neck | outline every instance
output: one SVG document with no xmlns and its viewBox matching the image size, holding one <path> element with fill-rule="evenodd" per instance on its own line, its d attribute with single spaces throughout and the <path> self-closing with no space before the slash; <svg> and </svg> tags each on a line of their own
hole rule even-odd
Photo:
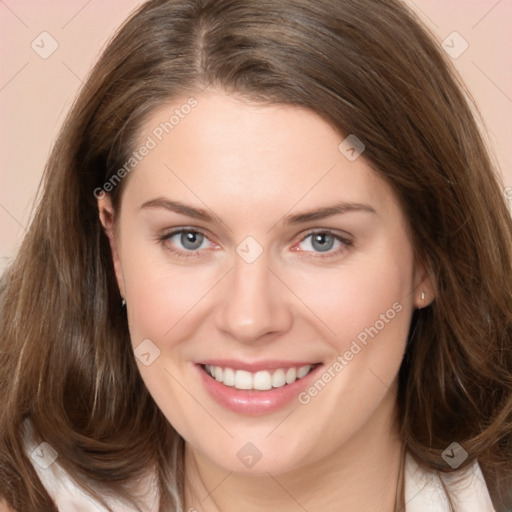
<svg viewBox="0 0 512 512">
<path fill-rule="evenodd" d="M 397 491 L 402 460 L 402 442 L 398 436 L 395 419 L 395 397 L 391 392 L 386 399 L 390 403 L 381 405 L 371 418 L 350 438 L 327 456 L 308 465 L 296 468 L 284 473 L 250 476 L 226 471 L 201 454 L 197 453 L 187 442 L 185 453 L 185 467 L 186 477 L 185 510 L 201 510 L 205 512 L 234 512 L 242 509 L 246 512 L 254 512 L 269 509 L 276 509 L 286 512 L 302 510 L 349 510 L 353 512 L 376 510 L 383 512 L 393 512 L 397 506 Z"/>
</svg>

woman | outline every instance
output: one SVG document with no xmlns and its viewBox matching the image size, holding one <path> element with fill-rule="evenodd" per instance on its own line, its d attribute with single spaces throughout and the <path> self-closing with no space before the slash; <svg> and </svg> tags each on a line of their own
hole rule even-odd
<svg viewBox="0 0 512 512">
<path fill-rule="evenodd" d="M 317 510 L 510 510 L 512 497 L 512 224 L 498 181 L 460 85 L 438 48 L 416 19 L 398 0 L 260 0 L 153 0 L 143 5 L 121 28 L 94 69 L 71 112 L 48 162 L 42 196 L 29 232 L 2 285 L 1 386 L 0 493 L 6 507 L 20 511 L 63 510 Z"/>
</svg>

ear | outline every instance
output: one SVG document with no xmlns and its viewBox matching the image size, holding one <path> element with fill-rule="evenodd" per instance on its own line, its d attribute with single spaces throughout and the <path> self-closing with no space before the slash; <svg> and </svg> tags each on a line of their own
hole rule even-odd
<svg viewBox="0 0 512 512">
<path fill-rule="evenodd" d="M 97 200 L 99 214 L 100 220 L 110 244 L 111 252 L 116 278 L 122 299 L 125 297 L 125 286 L 124 279 L 118 248 L 118 241 L 115 229 L 115 215 L 110 196 L 106 194 L 102 194 Z"/>
<path fill-rule="evenodd" d="M 421 309 L 431 304 L 435 298 L 435 286 L 433 278 L 433 272 L 428 270 L 426 265 L 422 262 L 417 260 L 415 263 L 414 274 L 414 287 L 413 291 L 414 295 L 414 304 L 415 308 Z"/>
</svg>

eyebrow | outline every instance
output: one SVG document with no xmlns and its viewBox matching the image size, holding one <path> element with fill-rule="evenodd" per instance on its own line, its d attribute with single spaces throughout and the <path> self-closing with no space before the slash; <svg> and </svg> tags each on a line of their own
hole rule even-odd
<svg viewBox="0 0 512 512">
<path fill-rule="evenodd" d="M 371 206 L 366 204 L 354 202 L 339 202 L 332 205 L 322 207 L 308 211 L 284 216 L 280 222 L 283 224 L 295 225 L 327 218 L 337 215 L 352 212 L 363 212 L 377 215 L 376 210 Z M 204 209 L 191 206 L 178 201 L 174 201 L 164 198 L 156 198 L 143 203 L 140 209 L 163 209 L 187 216 L 207 222 L 213 223 L 217 222 L 216 216 Z"/>
</svg>

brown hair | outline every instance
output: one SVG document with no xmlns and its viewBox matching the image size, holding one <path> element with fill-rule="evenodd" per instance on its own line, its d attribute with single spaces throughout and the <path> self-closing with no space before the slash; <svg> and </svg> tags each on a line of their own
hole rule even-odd
<svg viewBox="0 0 512 512">
<path fill-rule="evenodd" d="M 129 485 L 153 465 L 157 471 L 162 510 L 182 511 L 183 475 L 183 441 L 153 402 L 138 372 L 114 274 L 108 242 L 99 221 L 94 191 L 114 175 L 130 155 L 145 119 L 162 103 L 212 85 L 247 98 L 306 107 L 318 113 L 342 134 L 355 134 L 366 146 L 364 156 L 377 173 L 393 186 L 409 222 L 413 246 L 430 271 L 436 288 L 436 302 L 414 314 L 407 352 L 401 368 L 398 398 L 401 433 L 407 449 L 421 466 L 445 472 L 451 470 L 441 457 L 442 451 L 455 440 L 470 454 L 462 467 L 479 461 L 498 512 L 512 505 L 512 223 L 499 182 L 473 116 L 462 85 L 436 43 L 411 12 L 397 0 L 152 0 L 143 5 L 120 29 L 93 70 L 67 118 L 46 167 L 42 192 L 33 220 L 15 260 L 4 276 L 1 313 L 0 363 L 0 494 L 13 508 L 27 512 L 56 509 L 23 451 L 23 420 L 29 417 L 38 438 L 57 448 L 60 464 L 83 488 L 98 498 L 112 493 L 134 504 Z M 125 179 L 111 193 L 114 206 L 118 209 Z"/>
</svg>

